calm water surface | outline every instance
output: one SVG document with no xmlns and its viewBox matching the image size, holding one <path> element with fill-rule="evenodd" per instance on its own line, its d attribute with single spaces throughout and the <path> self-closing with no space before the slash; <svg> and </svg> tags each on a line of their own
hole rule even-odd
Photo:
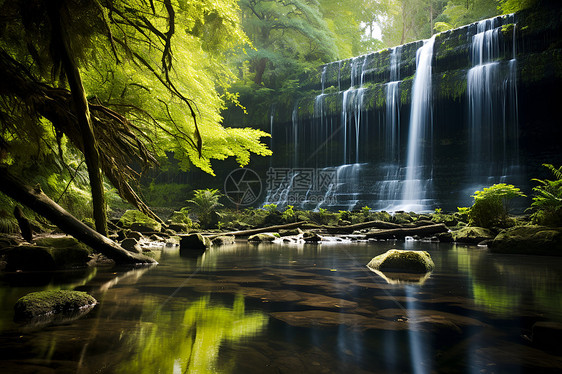
<svg viewBox="0 0 562 374">
<path fill-rule="evenodd" d="M 477 247 L 411 242 L 390 243 L 347 243 L 312 245 L 250 244 L 243 243 L 211 249 L 202 255 L 180 256 L 178 247 L 164 248 L 157 267 L 132 269 L 91 269 L 51 274 L 0 274 L 0 373 L 465 373 L 562 373 L 562 357 L 558 348 L 539 349 L 525 339 L 533 323 L 540 321 L 562 323 L 562 259 L 550 257 L 493 255 Z M 13 322 L 13 306 L 18 298 L 32 291 L 57 288 L 85 290 L 100 302 L 89 314 L 77 320 L 39 327 L 21 326 Z M 391 248 L 427 249 L 436 264 L 436 270 L 425 278 L 404 278 L 389 274 L 377 275 L 365 267 L 371 258 Z"/>
</svg>

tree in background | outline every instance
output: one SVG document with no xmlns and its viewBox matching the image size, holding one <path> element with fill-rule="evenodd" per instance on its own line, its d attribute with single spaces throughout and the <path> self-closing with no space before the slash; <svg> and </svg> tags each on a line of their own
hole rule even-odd
<svg viewBox="0 0 562 374">
<path fill-rule="evenodd" d="M 35 171 L 27 169 L 27 173 L 40 174 L 47 170 L 41 165 L 57 156 L 64 164 L 64 145 L 79 150 L 87 164 L 97 230 L 105 233 L 105 206 L 102 173 L 115 187 L 121 196 L 142 211 L 157 218 L 140 199 L 130 185 L 144 168 L 156 165 L 158 157 L 165 157 L 165 151 L 173 151 L 184 171 L 194 165 L 212 174 L 211 159 L 224 159 L 233 155 L 241 165 L 248 164 L 250 153 L 266 155 L 271 153 L 259 139 L 267 134 L 258 130 L 222 127 L 221 111 L 228 102 L 236 102 L 236 96 L 228 90 L 233 75 L 226 65 L 226 57 L 233 48 L 248 41 L 240 26 L 239 9 L 235 0 L 202 1 L 195 4 L 165 0 L 161 2 L 134 0 L 111 1 L 47 0 L 5 0 L 0 6 L 0 164 L 15 173 L 23 174 L 22 165 L 30 165 Z"/>
</svg>

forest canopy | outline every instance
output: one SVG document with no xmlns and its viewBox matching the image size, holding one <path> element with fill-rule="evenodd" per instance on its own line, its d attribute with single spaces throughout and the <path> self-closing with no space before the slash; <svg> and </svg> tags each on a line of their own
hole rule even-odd
<svg viewBox="0 0 562 374">
<path fill-rule="evenodd" d="M 184 170 L 194 165 L 212 174 L 211 160 L 234 156 L 241 165 L 248 164 L 250 153 L 266 155 L 271 153 L 260 140 L 266 133 L 258 130 L 223 127 L 221 113 L 227 103 L 237 103 L 236 95 L 228 90 L 233 77 L 226 60 L 234 48 L 249 42 L 240 25 L 238 4 L 232 0 L 186 2 L 167 0 L 159 1 L 127 0 L 123 1 L 83 0 L 30 1 L 8 0 L 0 2 L 0 75 L 1 163 L 21 175 L 50 174 L 38 172 L 50 158 L 51 173 L 68 173 L 68 179 L 79 170 L 73 170 L 69 158 L 80 159 L 83 155 L 87 166 L 94 202 L 94 217 L 96 206 L 103 204 L 103 188 L 93 182 L 100 169 L 124 198 L 142 208 L 142 204 L 128 183 L 134 180 L 144 168 L 156 165 L 165 152 L 172 151 Z M 101 195 L 102 201 L 96 201 L 96 189 Z"/>
</svg>

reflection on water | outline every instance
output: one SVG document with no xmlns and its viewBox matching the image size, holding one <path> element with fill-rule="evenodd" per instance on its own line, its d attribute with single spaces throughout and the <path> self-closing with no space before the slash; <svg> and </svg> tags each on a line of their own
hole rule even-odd
<svg viewBox="0 0 562 374">
<path fill-rule="evenodd" d="M 115 373 L 208 373 L 231 372 L 235 362 L 220 362 L 219 357 L 219 349 L 222 343 L 237 343 L 243 338 L 248 338 L 256 335 L 263 330 L 267 323 L 267 315 L 258 312 L 246 313 L 243 296 L 237 295 L 231 308 L 220 305 L 213 305 L 208 294 L 193 302 L 185 302 L 185 311 L 182 305 L 172 309 L 160 309 L 156 300 L 145 299 L 145 305 L 138 328 L 124 339 L 131 356 L 116 366 Z"/>
<path fill-rule="evenodd" d="M 458 372 L 481 373 L 512 372 L 561 372 L 562 358 L 533 345 L 522 338 L 536 321 L 562 323 L 562 259 L 545 257 L 493 255 L 480 248 L 417 242 L 378 242 L 374 243 L 336 243 L 318 245 L 240 244 L 211 249 L 200 255 L 180 257 L 177 249 L 165 249 L 157 266 L 131 270 L 105 269 L 85 273 L 81 280 L 74 279 L 18 284 L 11 274 L 0 274 L 0 357 L 3 372 L 163 373 L 402 373 Z M 100 302 L 84 319 L 25 332 L 11 321 L 13 303 L 23 294 L 47 287 L 73 288 L 88 291 Z M 409 248 L 429 251 L 437 267 L 420 282 L 396 282 L 386 274 L 383 279 L 365 267 L 370 259 L 390 249 L 403 249 Z"/>
</svg>

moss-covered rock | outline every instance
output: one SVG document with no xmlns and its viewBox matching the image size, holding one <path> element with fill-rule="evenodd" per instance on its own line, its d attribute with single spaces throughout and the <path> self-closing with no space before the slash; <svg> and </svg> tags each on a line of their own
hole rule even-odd
<svg viewBox="0 0 562 374">
<path fill-rule="evenodd" d="M 48 247 L 52 257 L 54 260 L 57 268 L 62 268 L 83 267 L 87 266 L 90 256 L 92 252 L 90 248 L 73 237 L 67 236 L 56 236 L 54 237 L 45 237 L 36 239 L 35 241 L 39 246 Z"/>
<path fill-rule="evenodd" d="M 253 242 L 257 243 L 264 242 L 273 242 L 276 238 L 280 237 L 279 234 L 275 233 L 261 233 L 259 234 L 251 235 L 248 239 L 249 242 Z"/>
<path fill-rule="evenodd" d="M 212 241 L 211 241 L 213 245 L 222 245 L 233 244 L 235 241 L 235 236 L 231 235 L 223 235 L 213 238 Z"/>
<path fill-rule="evenodd" d="M 424 251 L 398 250 L 390 250 L 385 253 L 375 257 L 368 263 L 368 267 L 373 270 L 378 270 L 382 272 L 394 272 L 417 273 L 424 273 L 432 271 L 435 266 L 428 252 Z"/>
<path fill-rule="evenodd" d="M 393 217 L 392 222 L 399 224 L 404 224 L 412 222 L 414 220 L 410 213 L 400 212 L 396 212 Z"/>
<path fill-rule="evenodd" d="M 303 240 L 308 243 L 317 243 L 322 241 L 322 237 L 315 232 L 311 231 L 305 231 L 303 234 Z"/>
<path fill-rule="evenodd" d="M 18 320 L 32 319 L 46 315 L 60 313 L 78 312 L 80 309 L 93 307 L 97 302 L 95 298 L 85 292 L 62 290 L 51 290 L 49 291 L 34 292 L 24 296 L 17 301 L 14 307 L 15 317 Z"/>
<path fill-rule="evenodd" d="M 141 232 L 161 232 L 161 224 L 153 219 L 147 216 L 141 212 L 137 210 L 127 210 L 123 215 L 118 222 L 118 226 L 125 228 L 130 229 Z"/>
<path fill-rule="evenodd" d="M 19 270 L 26 271 L 50 271 L 55 270 L 57 266 L 49 247 L 30 245 L 24 245 L 6 249 L 4 253 L 6 262 L 6 271 L 15 271 Z"/>
<path fill-rule="evenodd" d="M 473 244 L 477 244 L 485 240 L 489 240 L 495 237 L 494 233 L 491 230 L 481 227 L 468 226 L 452 232 L 452 235 L 455 242 L 462 243 Z"/>
<path fill-rule="evenodd" d="M 142 249 L 139 243 L 139 240 L 135 238 L 125 238 L 120 244 L 121 247 L 130 252 L 135 253 L 142 253 Z"/>
<path fill-rule="evenodd" d="M 562 256 L 562 229 L 558 228 L 552 228 L 543 226 L 529 225 L 527 226 L 520 226 L 509 228 L 500 232 L 489 245 L 491 251 L 495 253 L 532 254 L 541 255 L 553 255 Z"/>
<path fill-rule="evenodd" d="M 184 235 L 180 235 L 180 251 L 185 250 L 194 249 L 203 250 L 211 246 L 211 242 L 209 238 L 205 237 L 199 233 L 193 233 L 195 234 Z"/>
</svg>

